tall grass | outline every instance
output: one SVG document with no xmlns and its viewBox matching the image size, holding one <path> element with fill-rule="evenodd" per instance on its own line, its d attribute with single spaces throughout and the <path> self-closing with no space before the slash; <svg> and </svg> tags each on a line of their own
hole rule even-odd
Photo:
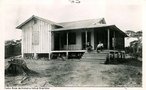
<svg viewBox="0 0 146 90">
<path fill-rule="evenodd" d="M 109 76 L 110 77 L 109 81 L 110 79 L 110 85 L 113 86 L 121 87 L 121 86 L 136 87 L 141 87 L 142 85 L 142 74 L 137 68 L 130 66 L 125 66 L 125 68 L 116 68 L 106 71 L 101 72 Z"/>
<path fill-rule="evenodd" d="M 46 68 L 47 76 L 50 76 L 49 83 L 54 86 L 64 86 L 64 82 L 68 81 L 66 79 L 67 75 L 68 77 L 72 72 L 73 68 L 74 64 L 73 66 L 74 63 L 69 61 L 61 62 L 58 61 L 50 63 L 52 64 L 51 67 L 50 66 L 47 70 Z"/>
</svg>

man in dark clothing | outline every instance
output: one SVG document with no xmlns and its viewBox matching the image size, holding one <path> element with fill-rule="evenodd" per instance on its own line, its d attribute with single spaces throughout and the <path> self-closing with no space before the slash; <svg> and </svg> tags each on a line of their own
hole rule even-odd
<svg viewBox="0 0 146 90">
<path fill-rule="evenodd" d="M 87 42 L 86 48 L 88 52 L 91 51 L 92 51 L 92 44 L 91 46 L 90 42 Z"/>
</svg>

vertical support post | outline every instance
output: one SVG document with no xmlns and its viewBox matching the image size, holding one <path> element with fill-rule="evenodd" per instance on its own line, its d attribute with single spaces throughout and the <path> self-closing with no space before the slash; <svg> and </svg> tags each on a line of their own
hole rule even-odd
<svg viewBox="0 0 146 90">
<path fill-rule="evenodd" d="M 115 49 L 115 30 L 114 32 L 114 51 Z"/>
<path fill-rule="evenodd" d="M 59 50 L 61 50 L 61 33 L 59 33 Z"/>
<path fill-rule="evenodd" d="M 51 51 L 54 50 L 54 32 L 51 32 Z"/>
<path fill-rule="evenodd" d="M 68 31 L 66 35 L 67 35 L 67 51 L 69 49 L 68 46 Z"/>
<path fill-rule="evenodd" d="M 85 33 L 85 37 L 86 41 L 85 39 L 86 43 L 87 45 L 87 37 L 88 39 L 87 33 L 87 29 Z"/>
<path fill-rule="evenodd" d="M 108 28 L 108 43 L 107 41 L 108 45 L 107 43 L 108 47 L 107 45 L 109 51 L 110 49 L 110 30 Z"/>
<path fill-rule="evenodd" d="M 113 31 L 114 33 L 113 35 L 114 39 L 113 45 L 114 51 L 114 60 L 115 60 L 115 31 Z"/>
<path fill-rule="evenodd" d="M 123 38 L 122 42 L 123 44 L 122 48 L 124 51 L 125 39 L 123 35 L 122 39 Z"/>
<path fill-rule="evenodd" d="M 22 30 L 22 37 L 21 50 L 21 57 L 24 58 L 24 54 L 23 50 L 24 46 L 24 42 L 23 41 L 24 37 L 23 33 L 25 33 L 23 31 L 25 30 Z"/>
<path fill-rule="evenodd" d="M 108 33 L 107 31 L 108 36 L 107 47 L 109 51 L 110 49 L 110 32 L 108 28 Z M 108 55 L 109 61 L 110 64 L 110 50 L 109 53 L 109 57 Z"/>
<path fill-rule="evenodd" d="M 91 33 L 91 42 L 92 48 L 94 51 L 94 28 Z"/>
<path fill-rule="evenodd" d="M 87 42 L 87 29 L 85 32 L 85 48 L 87 51 L 87 46 L 86 48 Z"/>
</svg>

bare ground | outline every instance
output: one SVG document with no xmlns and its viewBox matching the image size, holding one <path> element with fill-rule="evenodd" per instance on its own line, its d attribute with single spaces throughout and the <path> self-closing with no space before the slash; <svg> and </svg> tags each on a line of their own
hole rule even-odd
<svg viewBox="0 0 146 90">
<path fill-rule="evenodd" d="M 17 86 L 22 86 L 39 87 L 43 87 L 64 86 L 76 86 L 74 87 L 81 86 L 91 86 L 93 87 L 100 86 L 104 87 L 105 86 L 115 87 L 120 86 L 135 87 L 141 87 L 142 85 L 142 69 L 141 64 L 142 63 L 138 64 L 140 62 L 135 62 L 136 65 L 132 65 L 131 62 L 125 63 L 124 64 L 112 65 L 99 64 L 98 62 L 85 62 L 77 60 L 72 60 L 62 61 L 54 60 L 49 61 L 43 60 L 25 60 L 29 69 L 33 70 L 41 74 L 38 76 L 28 76 L 24 75 L 18 76 L 6 76 L 5 79 L 5 85 L 6 87 Z M 6 63 L 6 69 L 8 66 L 7 61 Z"/>
</svg>

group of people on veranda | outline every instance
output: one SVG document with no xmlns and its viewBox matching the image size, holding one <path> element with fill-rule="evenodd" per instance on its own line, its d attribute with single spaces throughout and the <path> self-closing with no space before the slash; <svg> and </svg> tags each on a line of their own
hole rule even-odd
<svg viewBox="0 0 146 90">
<path fill-rule="evenodd" d="M 102 51 L 104 46 L 102 42 L 99 42 L 97 45 L 96 50 L 99 54 L 99 50 Z M 87 42 L 86 48 L 88 52 L 92 51 L 93 49 L 91 48 L 93 48 L 91 44 L 89 43 L 91 42 Z"/>
</svg>

